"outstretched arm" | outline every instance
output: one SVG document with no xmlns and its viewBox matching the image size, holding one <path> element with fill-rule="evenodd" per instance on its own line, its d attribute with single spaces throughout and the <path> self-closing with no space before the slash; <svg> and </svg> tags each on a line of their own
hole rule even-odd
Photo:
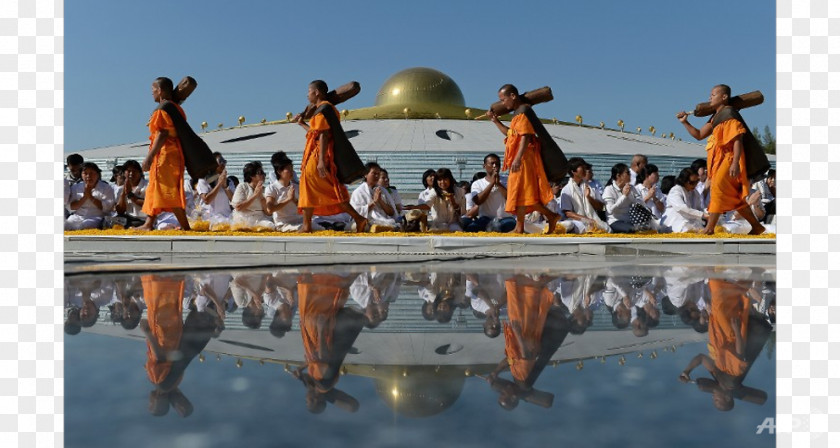
<svg viewBox="0 0 840 448">
<path fill-rule="evenodd" d="M 507 136 L 509 128 L 503 124 L 501 122 L 496 114 L 492 111 L 491 107 L 486 114 L 487 118 L 488 116 L 492 122 L 493 122 L 503 135 Z"/>
<path fill-rule="evenodd" d="M 683 372 L 679 375 L 679 380 L 684 383 L 691 380 L 690 375 L 691 371 L 695 368 L 702 363 L 707 370 L 714 375 L 715 368 L 713 360 L 708 356 L 702 353 L 695 356 L 689 363 Z"/>
<path fill-rule="evenodd" d="M 678 112 L 677 117 L 684 126 L 689 133 L 693 137 L 698 140 L 701 140 L 706 138 L 711 134 L 713 127 L 711 122 L 706 123 L 701 129 L 697 129 L 689 123 L 687 119 L 688 115 L 685 111 L 683 111 L 679 113 Z"/>
</svg>

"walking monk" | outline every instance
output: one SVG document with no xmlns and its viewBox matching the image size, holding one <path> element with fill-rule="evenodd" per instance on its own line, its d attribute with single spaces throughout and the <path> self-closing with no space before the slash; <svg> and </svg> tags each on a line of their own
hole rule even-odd
<svg viewBox="0 0 840 448">
<path fill-rule="evenodd" d="M 509 127 L 502 124 L 497 115 L 490 109 L 486 114 L 505 136 L 505 149 L 503 171 L 510 170 L 505 211 L 516 215 L 516 223 L 513 233 L 524 233 L 525 215 L 535 210 L 543 215 L 548 223 L 547 233 L 553 234 L 559 215 L 547 209 L 545 205 L 554 199 L 544 168 L 540 152 L 540 145 L 533 126 L 524 113 L 530 106 L 523 100 L 515 86 L 506 83 L 498 92 L 498 96 L 506 108 L 516 111 Z"/>
<path fill-rule="evenodd" d="M 171 117 L 159 107 L 154 111 L 148 124 L 151 142 L 149 152 L 142 164 L 143 171 L 149 171 L 148 185 L 142 211 L 147 215 L 145 223 L 137 229 L 142 230 L 153 230 L 157 215 L 164 211 L 171 211 L 176 217 L 182 230 L 191 230 L 185 211 L 186 204 L 184 186 L 184 178 L 185 162 L 181 146 Z M 152 94 L 154 101 L 162 105 L 167 101 L 172 101 L 173 83 L 169 78 L 159 77 L 152 84 Z M 180 106 L 173 102 L 184 119 L 186 114 Z"/>
<path fill-rule="evenodd" d="M 312 214 L 321 216 L 337 214 L 343 212 L 349 213 L 355 222 L 357 234 L 364 232 L 368 221 L 350 205 L 350 196 L 346 187 L 338 180 L 333 148 L 333 140 L 330 127 L 323 113 L 317 113 L 307 125 L 302 116 L 297 119 L 298 124 L 306 130 L 306 144 L 301 164 L 300 188 L 298 205 L 299 213 L 303 214 L 304 222 L 300 232 L 309 234 L 312 230 Z M 338 110 L 326 100 L 328 89 L 325 81 L 315 80 L 309 84 L 307 98 L 310 103 L 318 107 L 326 104 L 330 107 L 325 109 L 326 113 L 333 113 L 340 118 Z"/>
<path fill-rule="evenodd" d="M 712 235 L 721 214 L 735 210 L 748 221 L 752 228 L 749 234 L 756 235 L 764 232 L 765 228 L 759 223 L 745 199 L 749 193 L 750 184 L 747 177 L 743 138 L 748 131 L 744 124 L 736 118 L 722 120 L 714 120 L 721 114 L 734 112 L 728 102 L 732 92 L 729 86 L 721 84 L 712 88 L 709 101 L 716 112 L 701 129 L 694 128 L 687 120 L 688 114 L 684 111 L 678 113 L 677 117 L 691 135 L 698 140 L 708 138 L 706 149 L 708 153 L 707 157 L 708 187 L 710 192 L 708 209 L 709 217 L 706 226 L 700 233 Z"/>
</svg>

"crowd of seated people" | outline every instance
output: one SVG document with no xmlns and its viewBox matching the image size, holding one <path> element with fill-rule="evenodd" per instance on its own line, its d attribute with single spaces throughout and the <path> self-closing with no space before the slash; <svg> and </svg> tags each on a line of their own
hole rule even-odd
<svg viewBox="0 0 840 448">
<path fill-rule="evenodd" d="M 575 234 L 594 233 L 677 233 L 702 231 L 708 218 L 709 190 L 704 158 L 668 175 L 638 153 L 626 164 L 618 163 L 611 167 L 611 176 L 604 185 L 594 178 L 592 165 L 580 157 L 569 158 L 569 174 L 564 180 L 550 183 L 554 199 L 545 206 L 562 217 L 554 232 Z M 365 164 L 364 179 L 353 189 L 350 203 L 354 210 L 367 219 L 368 231 L 427 232 L 511 232 L 517 224 L 515 216 L 505 211 L 507 176 L 500 171 L 502 159 L 493 153 L 485 155 L 482 171 L 475 173 L 471 181 L 458 181 L 449 168 L 427 169 L 422 176 L 422 190 L 416 201 L 406 201 L 391 183 L 386 169 L 375 162 Z M 228 174 L 225 157 L 216 152 L 218 178 L 210 183 L 205 178 L 184 182 L 188 217 L 196 229 L 298 232 L 302 227 L 303 217 L 297 205 L 300 191 L 294 164 L 283 151 L 271 156 L 269 174 L 259 160 L 245 163 L 240 179 Z M 147 219 L 142 209 L 147 183 L 138 160 L 129 160 L 113 168 L 110 184 L 103 180 L 100 168 L 76 154 L 67 157 L 68 171 L 64 180 L 65 230 L 139 227 Z M 775 233 L 775 171 L 771 169 L 764 178 L 754 183 L 745 199 L 769 233 Z M 347 212 L 313 218 L 313 230 L 354 230 L 355 223 Z M 746 234 L 751 229 L 746 220 L 733 211 L 722 215 L 717 227 L 727 233 Z M 548 227 L 542 214 L 534 212 L 525 216 L 524 230 L 528 233 L 545 233 Z M 165 212 L 157 221 L 156 229 L 178 229 L 178 220 Z"/>
</svg>

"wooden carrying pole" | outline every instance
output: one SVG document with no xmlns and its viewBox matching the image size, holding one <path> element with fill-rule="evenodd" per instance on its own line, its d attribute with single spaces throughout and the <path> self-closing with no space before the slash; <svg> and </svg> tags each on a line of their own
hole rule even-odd
<svg viewBox="0 0 840 448">
<path fill-rule="evenodd" d="M 178 84 L 174 89 L 173 94 L 173 101 L 178 104 L 181 104 L 190 96 L 197 86 L 197 81 L 190 76 L 185 76 Z"/>
<path fill-rule="evenodd" d="M 546 86 L 541 88 L 526 92 L 521 95 L 529 105 L 535 105 L 553 100 L 553 95 L 550 87 Z M 502 101 L 497 101 L 491 105 L 490 109 L 497 115 L 501 116 L 509 113 L 512 111 L 504 107 Z"/>
<path fill-rule="evenodd" d="M 335 106 L 348 100 L 357 95 L 361 90 L 359 82 L 352 81 L 326 93 L 327 95 L 327 101 Z M 306 120 L 312 118 L 317 107 L 317 105 L 309 104 L 300 115 Z"/>
<path fill-rule="evenodd" d="M 738 110 L 755 106 L 763 103 L 764 99 L 763 94 L 757 90 L 749 93 L 734 96 L 729 99 L 729 105 Z M 697 104 L 692 114 L 697 117 L 702 117 L 712 115 L 715 111 L 708 102 Z"/>
</svg>

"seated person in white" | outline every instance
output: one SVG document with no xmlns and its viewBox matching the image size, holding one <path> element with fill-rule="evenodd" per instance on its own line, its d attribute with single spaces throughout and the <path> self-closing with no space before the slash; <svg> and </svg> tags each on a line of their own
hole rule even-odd
<svg viewBox="0 0 840 448">
<path fill-rule="evenodd" d="M 462 231 L 460 219 L 462 211 L 466 209 L 466 200 L 463 191 L 455 185 L 455 180 L 450 170 L 446 168 L 440 168 L 436 173 L 435 183 L 433 192 L 428 197 L 426 201 L 420 201 L 419 207 L 429 211 L 428 226 L 429 230 Z"/>
<path fill-rule="evenodd" d="M 366 218 L 371 226 L 377 226 L 394 230 L 400 227 L 393 217 L 396 210 L 396 206 L 385 188 L 379 186 L 378 183 L 381 173 L 381 169 L 377 163 L 373 162 L 368 162 L 365 166 L 365 175 L 364 180 L 353 192 L 350 200 L 350 204 L 358 213 Z"/>
<path fill-rule="evenodd" d="M 550 186 L 554 198 L 544 206 L 549 210 L 560 215 L 560 220 L 557 221 L 557 225 L 555 229 L 555 233 L 562 233 L 571 232 L 575 229 L 572 221 L 568 220 L 562 212 L 560 206 L 560 193 L 568 181 L 568 177 L 558 182 L 551 181 Z M 534 211 L 525 215 L 524 232 L 530 234 L 541 234 L 546 232 L 548 224 L 543 215 L 539 211 Z"/>
<path fill-rule="evenodd" d="M 736 211 L 731 211 L 722 215 L 718 224 L 723 227 L 727 233 L 744 235 L 749 233 L 752 228 L 748 221 L 744 218 Z M 762 197 L 760 192 L 753 190 L 746 199 L 747 204 L 750 205 L 755 217 L 761 221 L 765 218 L 766 214 L 764 207 L 761 201 Z M 776 228 L 775 224 L 764 224 L 766 234 L 776 233 Z"/>
<path fill-rule="evenodd" d="M 71 186 L 69 196 L 69 207 L 71 214 L 66 218 L 64 228 L 68 230 L 96 229 L 101 227 L 105 216 L 110 215 L 115 202 L 113 190 L 109 184 L 101 180 L 101 170 L 94 162 L 84 162 L 81 175 L 82 181 Z"/>
<path fill-rule="evenodd" d="M 401 197 L 396 187 L 391 186 L 388 171 L 384 169 L 381 169 L 380 177 L 378 181 L 378 185 L 386 190 L 389 194 L 396 208 L 393 216 L 396 221 L 400 220 L 404 208 L 403 206 Z"/>
<path fill-rule="evenodd" d="M 506 304 L 506 296 L 504 279 L 500 273 L 495 274 L 489 273 L 487 274 L 466 274 L 465 292 L 466 298 L 470 299 L 470 304 L 473 310 L 474 315 L 480 318 L 483 316 L 485 320 L 483 326 L 485 335 L 491 338 L 497 337 L 501 332 L 502 325 L 500 319 L 502 311 L 502 307 Z"/>
<path fill-rule="evenodd" d="M 216 171 L 219 176 L 211 185 L 205 178 L 199 178 L 196 187 L 196 192 L 200 200 L 201 218 L 210 223 L 210 229 L 214 230 L 218 229 L 222 226 L 229 225 L 232 213 L 232 209 L 230 204 L 233 194 L 227 186 L 228 173 L 226 169 L 226 161 L 219 153 L 216 157 L 218 166 Z"/>
<path fill-rule="evenodd" d="M 123 185 L 118 187 L 115 194 L 115 210 L 118 216 L 124 219 L 124 228 L 137 227 L 144 224 L 147 216 L 142 210 L 144 202 L 145 194 L 148 182 L 144 177 L 142 169 L 139 163 L 135 160 L 128 160 L 123 165 L 125 172 L 125 181 Z"/>
<path fill-rule="evenodd" d="M 431 196 L 434 194 L 434 189 L 436 181 L 436 171 L 432 169 L 428 169 L 423 173 L 422 180 L 424 190 L 418 195 L 418 199 L 419 203 L 423 204 L 429 201 Z"/>
<path fill-rule="evenodd" d="M 593 197 L 603 203 L 602 198 L 604 190 L 604 186 L 598 180 L 594 178 L 594 173 L 592 165 L 586 162 L 586 172 L 584 178 L 592 190 Z"/>
<path fill-rule="evenodd" d="M 514 229 L 516 222 L 516 218 L 505 210 L 505 206 L 507 195 L 506 183 L 500 172 L 501 162 L 499 156 L 492 153 L 485 156 L 483 166 L 486 172 L 485 176 L 473 181 L 470 190 L 473 195 L 473 203 L 478 205 L 478 215 L 474 220 L 464 223 L 464 231 L 471 232 L 489 231 L 507 233 Z"/>
<path fill-rule="evenodd" d="M 268 277 L 266 283 L 266 288 L 267 292 L 263 294 L 263 300 L 268 312 L 272 316 L 272 320 L 269 326 L 269 330 L 272 335 L 279 338 L 284 336 L 292 327 L 293 320 L 298 303 L 297 288 L 297 274 L 293 273 L 285 273 L 278 271 Z"/>
<path fill-rule="evenodd" d="M 699 176 L 690 168 L 683 168 L 675 180 L 675 185 L 670 189 L 667 199 L 667 205 L 663 215 L 661 231 L 681 233 L 686 232 L 696 232 L 704 229 L 705 225 L 703 221 L 708 218 L 708 214 L 703 211 L 701 204 L 700 196 L 697 192 L 695 187 Z"/>
<path fill-rule="evenodd" d="M 630 212 L 634 204 L 639 204 L 645 206 L 641 196 L 630 182 L 630 171 L 626 164 L 619 163 L 612 167 L 611 177 L 604 191 L 603 199 L 606 205 L 607 222 L 614 233 L 635 233 L 638 227 L 631 222 Z M 652 218 L 650 226 L 655 229 L 659 227 Z"/>
<path fill-rule="evenodd" d="M 70 212 L 69 207 L 69 200 L 71 188 L 73 184 L 69 179 L 63 178 L 63 193 L 64 215 L 65 220 L 69 216 Z"/>
<path fill-rule="evenodd" d="M 560 210 L 567 219 L 561 222 L 568 222 L 573 225 L 567 229 L 571 233 L 583 233 L 600 231 L 609 233 L 611 229 L 598 215 L 596 207 L 600 204 L 593 196 L 593 190 L 585 179 L 587 163 L 578 157 L 576 160 L 571 160 L 569 165 L 571 178 L 560 192 Z"/>
<path fill-rule="evenodd" d="M 430 196 L 434 193 L 434 188 L 436 171 L 428 168 L 423 174 L 421 179 L 424 189 L 418 196 L 418 205 L 406 204 L 401 205 L 404 212 L 405 222 L 405 229 L 408 231 L 417 231 L 426 232 L 428 229 L 427 224 L 429 208 L 425 205 L 429 200 Z"/>
<path fill-rule="evenodd" d="M 710 189 L 706 187 L 708 179 L 707 168 L 706 170 L 707 163 L 706 159 L 699 158 L 693 161 L 690 168 L 698 174 L 698 182 L 695 188 L 700 198 L 701 205 L 702 209 L 706 209 L 709 204 L 709 199 Z"/>
<path fill-rule="evenodd" d="M 268 212 L 266 199 L 264 195 L 264 189 L 265 173 L 260 162 L 254 161 L 246 164 L 243 168 L 243 181 L 238 185 L 231 201 L 234 210 L 232 214 L 232 229 L 267 230 L 274 230 L 274 223 Z"/>
<path fill-rule="evenodd" d="M 120 165 L 112 168 L 112 176 L 109 181 L 110 184 L 115 193 L 115 198 L 117 189 L 125 183 L 125 170 L 124 166 Z"/>
<path fill-rule="evenodd" d="M 271 274 L 251 273 L 240 273 L 233 273 L 233 278 L 230 284 L 230 290 L 235 302 L 242 312 L 242 322 L 246 327 L 254 329 L 259 329 L 265 314 L 263 299 L 265 293 L 270 291 L 266 286 L 268 278 Z"/>
<path fill-rule="evenodd" d="M 645 204 L 652 213 L 654 218 L 659 222 L 665 209 L 665 196 L 658 187 L 659 177 L 658 167 L 653 164 L 647 164 L 641 171 L 637 180 L 639 181 L 635 186 Z"/>
<path fill-rule="evenodd" d="M 776 214 L 775 207 L 776 181 L 776 173 L 774 169 L 770 169 L 767 173 L 766 177 L 760 181 L 752 185 L 752 188 L 758 191 L 761 197 L 760 201 L 765 211 L 765 218 L 769 218 L 771 216 Z"/>
<path fill-rule="evenodd" d="M 272 161 L 276 180 L 271 183 L 266 190 L 267 209 L 272 215 L 276 230 L 283 232 L 298 232 L 303 224 L 303 216 L 298 213 L 297 206 L 299 195 L 299 185 L 293 181 L 294 173 L 292 161 L 281 152 L 283 157 L 272 155 Z"/>
</svg>

